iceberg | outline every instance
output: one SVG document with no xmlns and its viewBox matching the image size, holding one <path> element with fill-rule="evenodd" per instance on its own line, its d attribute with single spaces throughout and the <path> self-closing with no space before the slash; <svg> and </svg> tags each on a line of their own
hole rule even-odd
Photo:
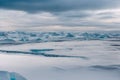
<svg viewBox="0 0 120 80">
<path fill-rule="evenodd" d="M 1 71 L 0 72 L 0 80 L 28 80 L 24 78 L 24 77 L 17 73 L 13 72 Z"/>
</svg>

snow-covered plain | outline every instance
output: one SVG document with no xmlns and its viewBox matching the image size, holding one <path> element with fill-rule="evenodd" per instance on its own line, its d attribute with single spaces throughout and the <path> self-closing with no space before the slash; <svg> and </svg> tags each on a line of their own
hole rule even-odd
<svg viewBox="0 0 120 80">
<path fill-rule="evenodd" d="M 120 33 L 118 32 L 104 32 L 95 33 L 97 32 L 92 33 L 66 32 L 43 32 L 39 33 L 21 32 L 1 32 L 0 35 L 0 71 L 4 71 L 15 72 L 20 74 L 28 80 L 120 80 Z M 20 79 L 15 79 L 18 80 Z"/>
</svg>

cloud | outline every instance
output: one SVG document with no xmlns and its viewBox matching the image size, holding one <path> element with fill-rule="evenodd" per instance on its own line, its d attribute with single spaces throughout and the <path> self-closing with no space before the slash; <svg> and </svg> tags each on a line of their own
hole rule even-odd
<svg viewBox="0 0 120 80">
<path fill-rule="evenodd" d="M 109 29 L 109 30 L 114 28 L 116 29 L 120 29 L 119 27 L 120 25 L 120 8 L 119 3 L 120 5 L 120 0 L 0 0 L 0 30 L 8 29 L 9 30 L 19 30 L 19 29 L 23 30 L 23 29 L 27 30 L 31 29 L 40 30 L 47 29 L 45 30 L 52 29 L 56 30 L 58 29 L 63 30 L 63 28 L 68 30 L 69 29 L 78 30 L 82 30 L 101 29 L 99 30 Z M 81 28 L 78 28 L 79 27 Z"/>
<path fill-rule="evenodd" d="M 106 29 L 113 30 L 118 30 L 120 25 L 120 18 L 119 16 L 120 10 L 116 9 L 118 10 L 112 10 L 114 11 L 108 10 L 99 10 L 94 12 L 94 13 L 91 11 L 87 11 L 83 12 L 79 11 L 70 11 L 62 12 L 55 14 L 49 13 L 51 12 L 43 12 L 31 14 L 23 11 L 11 10 L 0 10 L 0 30 L 6 30 L 4 31 L 15 30 L 35 30 L 39 31 L 43 30 L 80 30 L 78 31 L 85 30 L 108 30 Z M 100 18 L 104 16 L 115 16 L 115 18 L 108 18 L 106 19 Z"/>
<path fill-rule="evenodd" d="M 40 12 L 38 11 L 45 12 L 43 11 L 48 12 L 60 12 L 72 10 L 96 10 L 101 9 L 114 8 L 118 7 L 120 3 L 120 0 L 0 0 L 0 8 L 7 9 L 21 10 L 29 12 Z"/>
</svg>

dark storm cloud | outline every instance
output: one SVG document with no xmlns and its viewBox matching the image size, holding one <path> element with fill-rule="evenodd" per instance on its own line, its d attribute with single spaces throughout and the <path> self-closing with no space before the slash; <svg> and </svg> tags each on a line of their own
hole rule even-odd
<svg viewBox="0 0 120 80">
<path fill-rule="evenodd" d="M 41 11 L 54 12 L 58 11 L 59 12 L 63 11 L 76 10 L 95 10 L 99 9 L 110 8 L 117 7 L 119 5 L 120 1 L 120 0 L 0 0 L 0 8 L 6 9 L 10 9 L 21 10 L 29 12 L 34 12 Z"/>
</svg>

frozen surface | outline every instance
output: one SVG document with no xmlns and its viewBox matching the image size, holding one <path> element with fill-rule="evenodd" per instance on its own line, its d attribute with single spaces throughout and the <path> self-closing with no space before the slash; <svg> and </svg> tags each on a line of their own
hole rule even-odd
<svg viewBox="0 0 120 80">
<path fill-rule="evenodd" d="M 27 32 L 1 32 L 0 35 L 0 40 L 1 38 L 0 45 L 0 71 L 7 71 L 19 73 L 23 76 L 28 80 L 120 80 L 120 33 L 118 32 L 101 32 L 95 33 L 97 32 L 91 32 L 87 33 L 85 32 L 81 33 L 77 32 L 37 32 L 31 32 L 33 33 Z M 38 40 L 40 41 L 35 41 Z M 20 79 L 15 79 L 18 80 Z"/>
</svg>

